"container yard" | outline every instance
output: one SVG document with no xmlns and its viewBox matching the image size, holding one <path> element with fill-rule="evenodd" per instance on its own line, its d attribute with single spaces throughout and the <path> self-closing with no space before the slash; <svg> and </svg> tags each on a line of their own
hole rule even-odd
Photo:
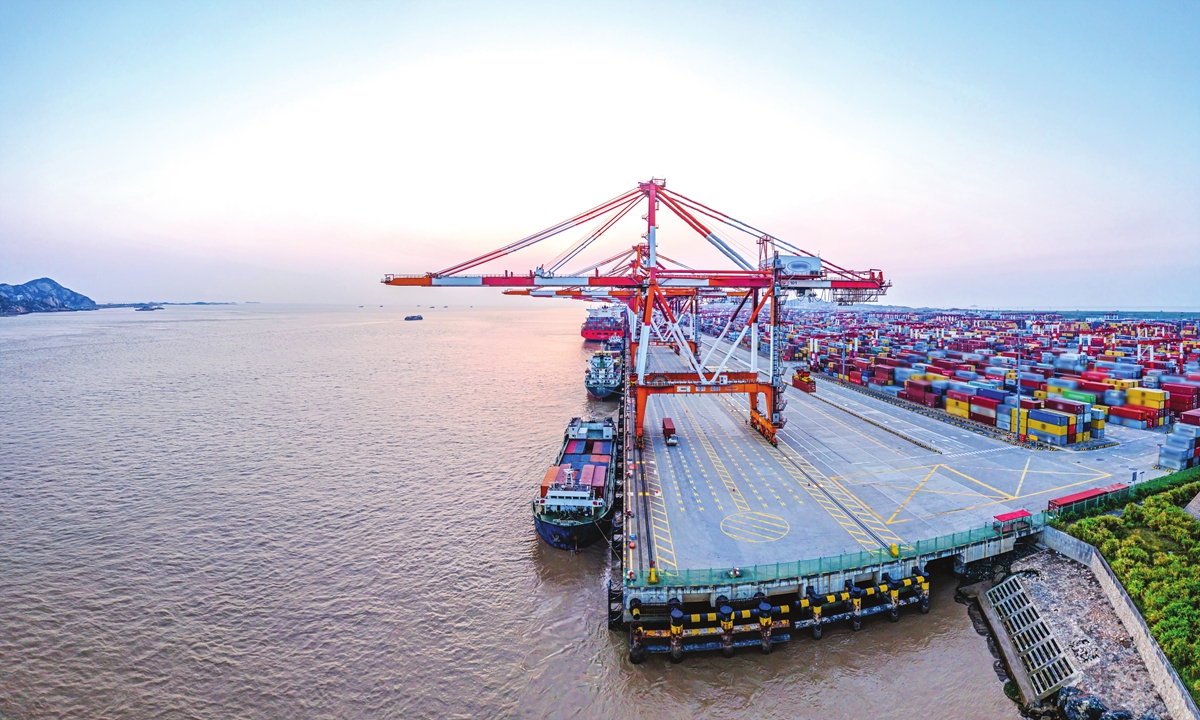
<svg viewBox="0 0 1200 720">
<path fill-rule="evenodd" d="M 538 529 L 551 545 L 577 551 L 595 536 L 613 547 L 613 577 L 606 598 L 610 628 L 628 635 L 630 661 L 637 663 L 658 653 L 680 662 L 687 653 L 773 647 L 840 623 L 859 631 L 885 616 L 891 621 L 929 609 L 931 562 L 955 569 L 1012 550 L 1019 539 L 1039 533 L 1054 515 L 1106 497 L 1125 497 L 1136 484 L 1198 462 L 1200 345 L 1195 321 L 1143 321 L 1110 316 L 1075 319 L 1060 314 L 866 310 L 892 286 L 880 270 L 850 271 L 685 196 L 655 178 L 612 200 L 509 245 L 435 273 L 384 276 L 388 286 L 503 287 L 508 294 L 583 300 L 602 304 L 581 327 L 581 341 L 603 342 L 620 377 L 606 403 L 604 462 L 610 469 L 611 506 L 596 500 L 585 464 L 595 461 L 595 447 L 577 471 L 549 458 L 539 497 L 536 477 L 529 480 Z M 659 253 L 656 212 L 668 210 L 737 267 L 732 270 L 697 270 Z M 528 274 L 467 275 L 472 270 L 586 223 L 596 228 Z M 563 269 L 643 201 L 646 209 L 644 242 L 573 271 Z M 570 541 L 548 539 L 544 497 L 585 498 L 592 515 L 570 510 Z M 571 419 L 559 459 L 572 452 L 572 429 L 603 420 Z M 743 254 L 747 235 L 757 247 L 758 261 Z M 548 530 L 561 533 L 567 520 L 554 516 Z"/>
</svg>

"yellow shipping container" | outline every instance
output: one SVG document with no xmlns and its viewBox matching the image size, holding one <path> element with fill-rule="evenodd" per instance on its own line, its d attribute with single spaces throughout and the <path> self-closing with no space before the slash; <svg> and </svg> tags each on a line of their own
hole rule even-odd
<svg viewBox="0 0 1200 720">
<path fill-rule="evenodd" d="M 1034 395 L 1035 399 L 1040 399 L 1045 400 L 1047 397 L 1047 392 L 1040 390 L 1035 390 Z"/>
<path fill-rule="evenodd" d="M 1103 419 L 1092 419 L 1090 426 L 1093 429 L 1103 429 L 1107 422 Z"/>
<path fill-rule="evenodd" d="M 1157 401 L 1142 399 L 1127 399 L 1127 405 L 1160 410 L 1165 409 L 1166 403 L 1162 401 Z"/>
<path fill-rule="evenodd" d="M 1022 430 L 1026 429 L 1028 420 L 1028 409 L 1021 409 L 1020 412 L 1019 428 Z M 1018 425 L 1018 410 L 1014 409 L 1008 410 L 1010 424 L 1014 425 Z"/>
<path fill-rule="evenodd" d="M 1062 425 L 1054 425 L 1035 420 L 1028 421 L 1028 427 L 1033 430 L 1036 430 L 1059 436 L 1066 436 L 1068 433 L 1068 426 Z"/>
<path fill-rule="evenodd" d="M 953 415 L 965 418 L 969 418 L 969 403 L 963 402 L 947 398 L 946 403 L 946 408 L 947 412 Z"/>
</svg>

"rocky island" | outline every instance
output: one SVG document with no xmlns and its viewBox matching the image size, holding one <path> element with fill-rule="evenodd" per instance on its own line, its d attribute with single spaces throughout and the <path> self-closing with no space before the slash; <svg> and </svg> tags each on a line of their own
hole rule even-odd
<svg viewBox="0 0 1200 720">
<path fill-rule="evenodd" d="M 0 284 L 0 316 L 21 315 L 36 312 L 50 312 L 92 310 L 98 309 L 96 303 L 88 297 L 64 287 L 50 278 L 41 278 L 19 285 Z"/>
</svg>

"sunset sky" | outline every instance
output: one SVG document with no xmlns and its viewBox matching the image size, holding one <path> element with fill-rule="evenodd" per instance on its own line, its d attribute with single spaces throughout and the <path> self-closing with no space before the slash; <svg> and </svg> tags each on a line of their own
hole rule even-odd
<svg viewBox="0 0 1200 720">
<path fill-rule="evenodd" d="M 47 275 L 101 302 L 223 300 L 331 303 L 510 302 L 500 296 L 382 288 L 381 275 L 437 270 L 543 228 L 656 176 L 685 194 L 848 267 L 879 268 L 895 283 L 888 302 L 915 306 L 1200 309 L 1200 2 L 444 3 L 96 3 L 0 2 L 0 282 L 17 283 Z M 662 251 L 694 266 L 727 267 L 727 262 L 680 225 L 662 224 Z M 488 266 L 523 273 L 551 258 L 578 233 Z M 599 255 L 636 243 L 644 228 L 632 221 L 616 228 Z"/>
</svg>

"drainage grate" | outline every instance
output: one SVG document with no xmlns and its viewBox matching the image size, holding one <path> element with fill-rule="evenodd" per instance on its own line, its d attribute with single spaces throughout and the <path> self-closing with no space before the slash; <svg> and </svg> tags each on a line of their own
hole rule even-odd
<svg viewBox="0 0 1200 720">
<path fill-rule="evenodd" d="M 1023 667 L 1030 679 L 1033 689 L 1039 700 L 1048 696 L 1079 675 L 1070 658 L 1041 616 L 1037 607 L 1018 576 L 1012 576 L 986 592 L 987 598 L 996 611 L 1018 652 Z"/>
</svg>

